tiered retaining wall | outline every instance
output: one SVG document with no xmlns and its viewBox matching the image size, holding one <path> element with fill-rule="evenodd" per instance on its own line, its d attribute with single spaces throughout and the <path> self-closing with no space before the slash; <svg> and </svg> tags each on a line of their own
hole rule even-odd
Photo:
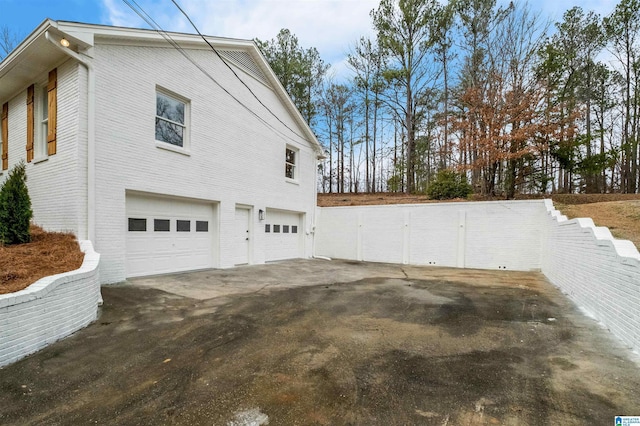
<svg viewBox="0 0 640 426">
<path fill-rule="evenodd" d="M 553 207 L 551 200 L 545 200 L 547 215 L 542 228 L 545 234 L 542 255 L 542 271 L 550 281 L 557 286 L 588 314 L 598 320 L 623 342 L 637 351 L 640 350 L 640 254 L 634 244 L 630 241 L 614 239 L 607 227 L 596 227 L 591 219 L 575 219 L 569 220 Z"/>
</svg>

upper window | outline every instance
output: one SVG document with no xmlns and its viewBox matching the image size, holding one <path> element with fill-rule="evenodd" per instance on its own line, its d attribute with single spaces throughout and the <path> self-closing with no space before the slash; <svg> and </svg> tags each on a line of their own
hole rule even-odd
<svg viewBox="0 0 640 426">
<path fill-rule="evenodd" d="M 184 100 L 160 91 L 156 91 L 156 105 L 155 138 L 156 140 L 180 147 L 186 147 L 188 103 Z"/>
<path fill-rule="evenodd" d="M 298 155 L 298 151 L 292 147 L 286 146 L 285 169 L 285 177 L 296 181 L 297 177 L 298 169 L 297 171 Z"/>
</svg>

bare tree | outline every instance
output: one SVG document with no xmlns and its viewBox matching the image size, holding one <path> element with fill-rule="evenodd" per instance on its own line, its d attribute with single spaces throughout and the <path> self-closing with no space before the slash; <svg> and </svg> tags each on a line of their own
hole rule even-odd
<svg viewBox="0 0 640 426">
<path fill-rule="evenodd" d="M 0 28 L 0 60 L 4 59 L 17 45 L 19 41 L 18 37 L 8 26 L 4 26 Z"/>
</svg>

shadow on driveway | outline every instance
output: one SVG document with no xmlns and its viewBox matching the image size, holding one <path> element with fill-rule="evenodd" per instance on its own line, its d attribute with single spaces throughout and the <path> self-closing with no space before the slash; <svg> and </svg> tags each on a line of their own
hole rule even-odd
<svg viewBox="0 0 640 426">
<path fill-rule="evenodd" d="M 487 424 L 548 425 L 613 424 L 614 415 L 638 414 L 640 395 L 640 372 L 632 354 L 581 313 L 540 274 L 450 269 L 336 261 L 301 260 L 275 264 L 139 279 L 103 288 L 104 307 L 98 321 L 70 337 L 0 371 L 0 424 L 163 424 L 268 425 L 413 424 L 438 425 Z"/>
</svg>

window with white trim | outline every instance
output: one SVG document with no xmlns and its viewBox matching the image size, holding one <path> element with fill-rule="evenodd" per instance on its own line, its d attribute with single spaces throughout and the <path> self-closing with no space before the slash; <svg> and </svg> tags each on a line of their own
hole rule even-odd
<svg viewBox="0 0 640 426">
<path fill-rule="evenodd" d="M 299 151 L 291 146 L 286 146 L 285 165 L 285 177 L 292 180 L 298 180 L 298 167 L 297 167 Z"/>
<path fill-rule="evenodd" d="M 156 92 L 156 108 L 155 131 L 155 139 L 157 141 L 184 148 L 188 147 L 188 121 L 189 105 L 188 101 L 165 91 L 158 89 Z"/>
<path fill-rule="evenodd" d="M 36 94 L 40 93 L 36 101 L 36 107 L 38 112 L 36 117 L 38 125 L 38 129 L 36 133 L 34 151 L 35 160 L 48 158 L 47 141 L 49 122 L 48 94 L 47 85 L 44 84 L 40 86 L 36 85 Z"/>
</svg>

